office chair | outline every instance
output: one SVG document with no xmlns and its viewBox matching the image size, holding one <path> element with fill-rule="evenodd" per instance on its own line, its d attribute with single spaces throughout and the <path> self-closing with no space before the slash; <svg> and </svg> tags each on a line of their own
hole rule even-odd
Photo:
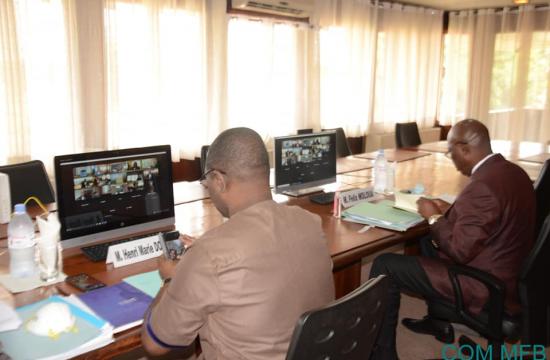
<svg viewBox="0 0 550 360">
<path fill-rule="evenodd" d="M 344 130 L 340 127 L 341 128 L 329 129 L 324 129 L 321 131 L 335 131 L 336 133 L 336 143 L 337 157 L 339 158 L 348 156 L 352 154 L 351 150 L 348 143 Z"/>
<path fill-rule="evenodd" d="M 206 159 L 209 147 L 209 145 L 205 145 L 201 147 L 200 160 L 200 175 L 202 176 L 204 173 L 206 163 Z"/>
<path fill-rule="evenodd" d="M 55 202 L 55 197 L 54 192 L 43 163 L 39 160 L 34 160 L 28 162 L 3 166 L 0 167 L 0 172 L 8 175 L 9 179 L 12 208 L 15 204 L 24 202 L 29 196 L 35 196 L 45 204 Z"/>
<path fill-rule="evenodd" d="M 305 134 L 309 134 L 313 133 L 313 129 L 311 128 L 305 128 L 303 129 L 298 129 L 297 132 L 298 135 Z"/>
<path fill-rule="evenodd" d="M 298 321 L 293 333 L 287 354 L 286 360 L 319 359 L 344 360 L 368 359 L 378 334 L 383 318 L 388 285 L 388 279 L 382 275 L 376 278 L 371 279 L 352 292 L 320 309 L 309 311 L 303 314 Z"/>
<path fill-rule="evenodd" d="M 550 212 L 550 159 L 545 161 L 545 162 L 537 179 L 534 184 L 534 187 L 536 195 L 536 224 L 535 233 L 538 234 L 542 226 L 543 222 L 546 217 Z"/>
<path fill-rule="evenodd" d="M 429 302 L 429 315 L 434 318 L 447 320 L 464 324 L 474 330 L 487 339 L 494 355 L 500 356 L 500 349 L 504 341 L 521 339 L 522 344 L 547 346 L 549 342 L 548 323 L 550 311 L 550 289 L 548 285 L 548 264 L 550 260 L 550 215 L 547 216 L 533 248 L 525 260 L 520 271 L 518 279 L 518 285 L 521 308 L 521 315 L 511 316 L 504 312 L 505 286 L 501 280 L 488 273 L 463 265 L 454 265 L 449 268 L 449 275 L 451 279 L 456 300 L 455 304 L 440 302 Z M 475 317 L 465 309 L 463 298 L 458 276 L 464 276 L 473 278 L 485 285 L 489 291 L 489 299 L 483 311 Z M 476 343 L 463 334 L 459 340 L 459 345 L 467 345 L 472 348 L 476 349 Z"/>
<path fill-rule="evenodd" d="M 407 123 L 396 123 L 395 126 L 396 148 L 410 147 L 421 145 L 421 141 L 417 124 L 416 122 L 409 122 Z"/>
</svg>

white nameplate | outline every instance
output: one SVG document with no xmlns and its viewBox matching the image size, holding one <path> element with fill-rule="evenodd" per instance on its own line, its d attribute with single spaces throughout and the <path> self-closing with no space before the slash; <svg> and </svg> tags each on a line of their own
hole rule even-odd
<svg viewBox="0 0 550 360">
<path fill-rule="evenodd" d="M 339 198 L 341 206 L 345 208 L 348 208 L 356 204 L 364 201 L 371 200 L 374 196 L 373 187 L 367 187 L 367 188 L 351 190 L 339 193 Z"/>
<path fill-rule="evenodd" d="M 108 252 L 106 263 L 113 263 L 115 268 L 135 263 L 157 257 L 163 253 L 160 235 L 153 235 L 151 236 L 110 246 Z"/>
</svg>

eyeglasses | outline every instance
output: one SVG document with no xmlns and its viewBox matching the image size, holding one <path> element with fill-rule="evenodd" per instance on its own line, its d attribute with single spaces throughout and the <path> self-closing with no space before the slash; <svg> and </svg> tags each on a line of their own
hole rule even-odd
<svg viewBox="0 0 550 360">
<path fill-rule="evenodd" d="M 450 143 L 452 144 L 448 147 L 448 151 L 444 154 L 447 158 L 451 159 L 452 155 L 452 150 L 453 146 L 459 144 L 463 145 L 467 145 L 469 143 L 465 141 L 456 141 L 458 142 Z"/>
<path fill-rule="evenodd" d="M 199 181 L 201 185 L 206 186 L 205 183 L 206 180 L 208 175 L 214 171 L 217 171 L 223 175 L 226 175 L 226 171 L 225 173 L 224 171 L 212 168 L 212 169 L 209 170 L 203 173 L 204 174 L 200 177 Z"/>
</svg>

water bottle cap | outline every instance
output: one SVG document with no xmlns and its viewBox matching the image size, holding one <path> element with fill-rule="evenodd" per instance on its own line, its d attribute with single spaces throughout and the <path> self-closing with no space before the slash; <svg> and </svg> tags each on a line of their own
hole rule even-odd
<svg viewBox="0 0 550 360">
<path fill-rule="evenodd" d="M 14 212 L 17 213 L 22 213 L 26 212 L 26 205 L 24 204 L 16 204 L 14 208 Z"/>
</svg>

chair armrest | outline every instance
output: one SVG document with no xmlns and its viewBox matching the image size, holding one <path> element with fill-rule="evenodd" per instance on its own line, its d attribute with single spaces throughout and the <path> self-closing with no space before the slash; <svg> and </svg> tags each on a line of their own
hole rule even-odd
<svg viewBox="0 0 550 360">
<path fill-rule="evenodd" d="M 493 336 L 500 337 L 502 333 L 502 324 L 504 311 L 505 285 L 503 281 L 488 273 L 475 268 L 464 265 L 451 265 L 448 270 L 449 276 L 451 280 L 455 297 L 455 308 L 460 317 L 472 325 L 476 331 L 483 333 L 489 331 Z M 482 283 L 489 291 L 488 310 L 489 317 L 487 325 L 472 316 L 465 308 L 463 295 L 458 276 L 465 276 L 476 280 Z"/>
</svg>

